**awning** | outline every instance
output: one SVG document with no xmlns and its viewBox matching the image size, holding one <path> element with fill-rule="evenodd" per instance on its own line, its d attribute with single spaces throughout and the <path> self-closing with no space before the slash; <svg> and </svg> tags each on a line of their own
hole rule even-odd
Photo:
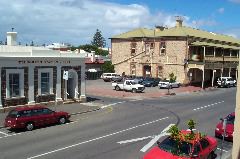
<svg viewBox="0 0 240 159">
<path fill-rule="evenodd" d="M 208 46 L 220 48 L 229 49 L 240 50 L 240 47 L 225 45 L 212 43 L 202 42 L 194 42 L 189 45 L 198 46 Z"/>
</svg>

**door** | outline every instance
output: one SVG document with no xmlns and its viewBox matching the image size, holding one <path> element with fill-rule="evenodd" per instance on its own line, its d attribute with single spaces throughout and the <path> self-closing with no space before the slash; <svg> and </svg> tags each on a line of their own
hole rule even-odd
<svg viewBox="0 0 240 159">
<path fill-rule="evenodd" d="M 44 125 L 48 125 L 51 124 L 56 123 L 58 119 L 55 117 L 55 112 L 47 108 L 43 108 L 42 111 L 41 115 L 41 119 L 43 119 L 44 123 Z"/>
<path fill-rule="evenodd" d="M 67 82 L 67 94 L 68 92 L 67 97 L 69 99 L 73 99 L 75 95 L 74 79 L 75 78 L 69 78 Z"/>
</svg>

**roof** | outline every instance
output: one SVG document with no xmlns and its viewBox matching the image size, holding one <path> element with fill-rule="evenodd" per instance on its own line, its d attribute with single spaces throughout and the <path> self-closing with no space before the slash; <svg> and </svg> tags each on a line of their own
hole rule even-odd
<svg viewBox="0 0 240 159">
<path fill-rule="evenodd" d="M 228 49 L 232 49 L 239 50 L 240 48 L 240 47 L 231 46 L 227 45 L 218 44 L 214 43 L 200 42 L 199 41 L 191 43 L 191 45 L 200 46 L 210 46 L 215 47 Z"/>
<path fill-rule="evenodd" d="M 135 29 L 131 31 L 117 35 L 112 37 L 112 39 L 117 38 L 122 38 L 127 39 L 125 38 L 144 37 L 197 37 L 207 39 L 215 40 L 220 41 L 233 43 L 238 44 L 240 45 L 240 40 L 235 38 L 231 36 L 214 33 L 202 30 L 189 27 L 181 26 L 183 27 L 174 27 L 160 31 L 156 31 L 153 29 L 149 29 L 141 28 Z"/>
<path fill-rule="evenodd" d="M 43 108 L 47 108 L 45 106 L 39 105 L 34 105 L 30 106 L 26 106 L 16 107 L 15 110 L 17 111 L 30 110 Z"/>
<path fill-rule="evenodd" d="M 150 29 L 142 28 L 138 28 L 136 29 L 135 29 L 131 31 L 117 35 L 112 37 L 113 38 L 121 38 L 125 39 L 127 38 L 142 37 L 153 37 L 154 33 L 154 31 Z"/>
</svg>

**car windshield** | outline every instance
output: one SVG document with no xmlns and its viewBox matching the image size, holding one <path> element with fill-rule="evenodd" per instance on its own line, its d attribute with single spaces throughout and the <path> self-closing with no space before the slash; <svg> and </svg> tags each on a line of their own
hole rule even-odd
<svg viewBox="0 0 240 159">
<path fill-rule="evenodd" d="M 15 110 L 11 110 L 7 116 L 11 118 L 16 118 L 19 114 L 19 112 Z"/>
<path fill-rule="evenodd" d="M 163 150 L 174 154 L 180 156 L 190 156 L 190 153 L 192 148 L 192 144 L 185 142 L 181 142 L 181 143 L 180 147 L 177 142 L 175 142 L 177 141 L 169 137 L 167 138 L 162 142 L 158 144 L 159 148 Z"/>
</svg>

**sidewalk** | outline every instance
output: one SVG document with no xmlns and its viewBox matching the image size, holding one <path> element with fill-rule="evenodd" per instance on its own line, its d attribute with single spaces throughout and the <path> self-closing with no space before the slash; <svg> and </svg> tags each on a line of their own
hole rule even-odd
<svg viewBox="0 0 240 159">
<path fill-rule="evenodd" d="M 70 113 L 72 115 L 80 114 L 96 111 L 100 109 L 100 107 L 96 105 L 83 103 L 74 103 L 70 104 L 63 104 L 54 106 L 54 105 L 49 106 L 45 106 L 51 109 L 52 110 L 60 111 L 64 111 Z M 7 116 L 8 112 L 3 112 L 5 113 L 0 113 L 0 128 L 3 128 L 5 117 Z"/>
</svg>

